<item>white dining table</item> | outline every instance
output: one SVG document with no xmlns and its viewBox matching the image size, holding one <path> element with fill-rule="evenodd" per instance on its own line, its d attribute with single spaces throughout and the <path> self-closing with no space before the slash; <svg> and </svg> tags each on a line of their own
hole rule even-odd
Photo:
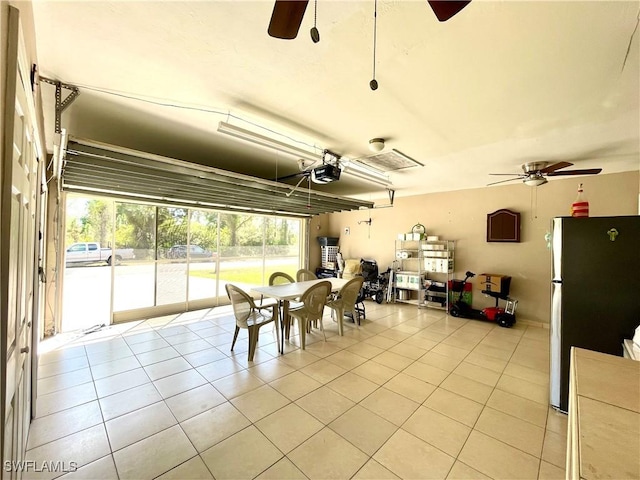
<svg viewBox="0 0 640 480">
<path fill-rule="evenodd" d="M 331 277 L 329 278 L 323 278 L 312 280 L 251 288 L 251 291 L 277 300 L 277 314 L 281 324 L 281 345 L 279 345 L 279 353 L 283 353 L 285 333 L 288 340 L 290 323 L 285 321 L 288 315 L 290 301 L 300 297 L 308 288 L 323 281 L 329 281 L 331 284 L 331 292 L 337 292 L 350 280 L 348 279 Z"/>
</svg>

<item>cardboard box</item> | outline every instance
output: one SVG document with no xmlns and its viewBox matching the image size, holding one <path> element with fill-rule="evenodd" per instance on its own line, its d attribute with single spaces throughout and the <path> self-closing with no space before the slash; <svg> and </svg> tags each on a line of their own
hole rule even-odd
<svg viewBox="0 0 640 480">
<path fill-rule="evenodd" d="M 420 279 L 419 275 L 409 275 L 408 278 L 408 284 L 407 288 L 414 290 L 419 290 L 420 288 Z"/>
<path fill-rule="evenodd" d="M 423 234 L 419 233 L 415 233 L 409 232 L 411 233 L 405 233 L 404 236 L 404 240 L 407 241 L 418 241 L 422 239 Z"/>
<path fill-rule="evenodd" d="M 512 277 L 498 274 L 487 273 L 483 273 L 478 276 L 480 286 L 482 291 L 488 291 L 496 293 L 508 293 L 511 278 Z"/>
<path fill-rule="evenodd" d="M 430 258 L 425 258 L 424 261 L 424 270 L 431 272 L 435 271 L 436 267 L 436 259 Z"/>
</svg>

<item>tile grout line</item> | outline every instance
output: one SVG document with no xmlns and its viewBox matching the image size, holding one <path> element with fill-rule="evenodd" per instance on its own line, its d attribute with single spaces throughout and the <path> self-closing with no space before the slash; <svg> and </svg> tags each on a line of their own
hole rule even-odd
<svg viewBox="0 0 640 480">
<path fill-rule="evenodd" d="M 272 382 L 285 377 L 290 374 L 298 372 L 314 380 L 319 381 L 314 378 L 301 371 L 305 368 L 316 363 L 320 362 L 321 360 L 325 360 L 335 365 L 340 367 L 340 364 L 329 361 L 327 358 L 338 353 L 344 352 L 348 352 L 364 359 L 364 361 L 359 365 L 345 370 L 345 372 L 327 382 L 321 382 L 321 385 L 319 387 L 315 388 L 301 397 L 295 400 L 291 400 L 291 399 L 285 396 L 288 402 L 287 405 L 279 408 L 269 414 L 270 415 L 283 408 L 292 404 L 295 404 L 300 398 L 304 398 L 304 396 L 308 395 L 313 392 L 325 386 L 327 386 L 333 381 L 341 377 L 347 373 L 352 373 L 370 382 L 372 381 L 368 378 L 363 376 L 358 373 L 352 371 L 356 369 L 360 366 L 368 362 L 380 363 L 374 360 L 376 358 L 380 355 L 384 353 L 390 352 L 391 349 L 396 348 L 400 344 L 405 341 L 416 336 L 417 334 L 426 330 L 432 325 L 441 321 L 447 318 L 446 314 L 442 319 L 431 322 L 425 327 L 418 327 L 414 324 L 410 325 L 420 329 L 412 334 L 409 334 L 400 341 L 396 335 L 392 336 L 394 337 L 382 335 L 386 332 L 393 330 L 397 327 L 405 323 L 410 322 L 415 322 L 418 316 L 413 317 L 397 323 L 392 326 L 388 326 L 383 330 L 368 336 L 364 338 L 357 339 L 356 343 L 351 344 L 346 346 L 339 346 L 338 350 L 334 352 L 327 355 L 322 356 L 318 356 L 318 358 L 312 362 L 308 364 L 300 365 L 293 365 L 285 364 L 291 368 L 295 368 L 293 372 L 277 377 L 270 381 L 264 380 L 250 371 L 253 367 L 254 368 L 262 363 L 265 363 L 272 360 L 277 360 L 281 358 L 280 356 L 269 359 L 264 362 L 261 362 L 257 364 L 245 366 L 241 364 L 238 365 L 243 369 L 240 371 L 246 371 L 250 374 L 257 377 L 265 385 L 270 385 Z M 448 345 L 449 347 L 458 348 L 460 349 L 461 347 L 452 344 L 442 343 L 447 339 L 452 337 L 456 332 L 460 332 L 465 325 L 460 325 L 450 333 L 446 334 L 446 336 L 440 340 L 433 346 L 430 349 L 426 350 L 424 354 L 417 358 L 408 357 L 404 357 L 403 355 L 392 352 L 393 353 L 412 361 L 406 365 L 402 370 L 396 370 L 396 368 L 392 368 L 382 363 L 379 364 L 386 367 L 394 371 L 394 375 L 387 379 L 382 383 L 373 382 L 376 386 L 374 391 L 368 394 L 357 402 L 346 411 L 342 413 L 339 417 L 345 414 L 357 405 L 358 405 L 375 415 L 379 415 L 371 410 L 369 410 L 366 406 L 362 405 L 363 400 L 364 401 L 376 392 L 382 388 L 386 388 L 385 385 L 387 385 L 392 379 L 397 377 L 401 373 L 403 373 L 406 369 L 415 364 L 428 353 L 433 351 L 433 349 L 440 345 Z M 372 357 L 366 358 L 368 357 L 362 357 L 359 355 L 352 352 L 349 352 L 349 348 L 354 345 L 362 344 L 362 343 L 379 348 L 379 346 L 372 343 L 367 342 L 367 340 L 377 336 L 381 336 L 395 342 L 394 344 L 382 349 L 382 351 Z M 442 388 L 440 386 L 444 380 L 454 373 L 458 366 L 463 363 L 468 356 L 474 351 L 491 332 L 493 330 L 487 330 L 483 337 L 478 341 L 474 345 L 472 349 L 468 351 L 468 352 L 465 356 L 461 358 L 456 367 L 454 367 L 451 371 L 447 372 L 446 376 L 439 384 L 435 386 L 434 390 L 420 403 L 418 404 L 418 408 L 422 407 L 429 408 L 425 404 L 426 402 L 431 396 L 438 388 Z M 176 344 L 171 344 L 173 343 L 167 342 L 169 346 L 178 352 L 178 357 L 173 358 L 181 358 L 190 365 L 190 370 L 197 370 L 198 367 L 195 366 L 185 358 L 185 355 L 189 355 L 201 351 L 208 349 L 209 347 L 207 347 L 204 349 L 191 352 L 184 354 L 178 350 L 175 349 L 175 346 L 180 344 L 187 343 L 194 340 L 187 340 L 184 342 L 180 342 Z M 218 347 L 208 342 L 205 337 L 200 336 L 197 332 L 197 330 L 192 330 L 187 326 L 184 327 L 191 333 L 195 334 L 201 340 L 203 340 L 210 345 L 210 347 L 217 351 L 224 355 L 226 360 L 234 361 L 233 357 L 226 354 Z M 513 356 L 516 350 L 522 341 L 524 337 L 526 329 L 519 338 L 515 348 L 514 349 L 502 370 L 500 373 L 500 379 L 504 375 L 504 371 L 507 367 Z M 132 352 L 138 362 L 140 363 L 140 367 L 145 373 L 150 383 L 154 384 L 154 387 L 159 394 L 159 392 L 153 380 L 151 380 L 148 374 L 145 369 L 145 365 L 141 365 L 138 355 L 145 353 L 149 353 L 148 352 L 137 352 L 139 353 Z M 174 419 L 177 423 L 176 424 L 180 426 L 183 432 L 187 437 L 192 445 L 195 447 L 192 442 L 186 434 L 182 428 L 181 422 L 177 422 L 177 418 L 173 412 L 169 407 L 166 402 L 167 399 L 161 398 L 165 405 L 170 411 Z M 399 426 L 390 422 L 395 426 L 394 433 L 390 435 L 392 436 L 400 429 L 402 429 L 402 425 L 418 410 L 415 409 L 411 415 L 404 420 L 403 424 Z M 94 389 L 96 393 L 97 398 L 97 390 L 95 386 L 95 379 L 93 370 L 92 366 L 90 362 L 88 362 L 90 371 L 93 381 L 94 385 Z M 475 422 L 471 430 L 472 431 L 474 430 L 478 420 L 480 416 L 486 407 L 486 400 L 482 407 L 482 409 Z M 105 425 L 105 431 L 106 429 L 106 422 L 104 419 L 104 414 L 102 411 L 102 407 L 100 403 L 98 398 L 95 399 L 97 400 L 101 410 L 101 416 L 103 421 L 103 425 Z M 255 424 L 255 423 L 250 420 L 240 411 L 244 418 L 247 418 L 250 424 L 249 426 L 255 426 L 256 429 L 261 432 L 261 431 Z M 343 437 L 338 433 L 334 431 L 334 432 L 350 444 L 356 448 L 361 451 L 357 446 L 352 443 L 347 439 Z M 226 396 L 222 395 L 226 402 L 230 402 L 232 406 L 231 400 L 238 397 L 243 395 L 239 395 L 235 397 L 227 398 Z M 398 395 L 399 395 L 408 400 L 415 402 L 415 401 L 408 397 L 402 394 L 395 392 L 391 390 L 393 392 Z M 490 395 L 489 393 L 489 399 L 497 387 L 497 382 L 492 388 Z M 215 389 L 213 382 L 205 378 L 206 382 L 205 384 L 209 384 Z M 159 363 L 163 361 L 172 360 L 168 359 L 152 363 L 146 366 L 153 365 Z M 193 323 L 198 323 L 202 321 L 210 321 L 205 318 L 201 318 L 201 319 Z M 368 456 L 369 460 L 373 459 L 375 452 L 372 455 L 364 454 Z M 329 425 L 323 423 L 323 428 L 327 427 L 333 431 Z M 538 470 L 539 472 L 540 467 L 542 454 L 540 456 Z M 419 362 L 430 366 L 434 368 L 438 368 L 424 362 Z M 471 364 L 480 368 L 487 368 L 480 365 Z M 288 458 L 289 457 L 278 449 L 283 455 L 282 459 L 284 457 Z M 88 360 L 88 352 L 86 352 L 86 346 L 85 348 L 85 354 L 87 357 L 87 362 Z M 341 395 L 340 393 L 332 389 L 333 392 L 339 395 Z M 175 335 L 171 335 L 162 338 L 166 341 L 166 337 L 167 338 Z M 299 348 L 290 351 L 288 354 L 300 349 Z M 457 455 L 454 459 L 454 463 L 458 461 Z M 234 374 L 231 374 L 220 378 L 226 378 Z M 170 471 L 177 467 L 176 465 L 167 471 Z M 165 377 L 159 377 L 156 381 L 162 378 L 166 378 L 168 376 L 163 376 Z M 545 424 L 545 432 L 546 430 L 546 422 L 548 422 L 548 415 Z M 375 451 L 377 452 L 384 444 L 384 443 Z M 357 470 L 359 471 L 365 466 L 363 465 Z M 439 450 L 439 451 L 443 451 L 432 445 L 431 446 Z M 168 324 L 160 328 L 167 328 L 167 327 Z M 121 332 L 120 339 L 124 337 Z M 184 393 L 183 391 L 179 393 L 175 395 L 178 395 Z M 264 437 L 268 439 L 271 444 L 273 444 L 269 438 Z M 461 452 L 466 442 L 463 445 L 460 450 Z M 112 394 L 114 395 L 122 392 L 122 391 Z M 107 434 L 107 436 L 110 446 L 110 440 Z M 437 352 L 432 352 L 437 354 L 443 355 Z M 459 395 L 454 392 L 450 392 L 456 395 Z M 241 431 L 247 428 L 248 427 L 244 427 Z M 307 439 L 305 442 L 313 436 L 313 435 Z M 400 330 L 400 332 L 405 333 L 409 332 L 404 332 Z M 248 392 L 244 392 L 243 394 L 250 393 Z M 218 325 L 212 324 L 214 327 Z M 181 325 L 173 325 L 176 327 Z M 466 347 L 461 349 L 466 350 Z M 125 389 L 124 392 L 130 389 Z M 457 421 L 457 420 L 452 418 L 452 420 Z M 113 455 L 113 450 L 110 454 Z M 423 442 L 425 440 L 419 439 Z M 214 381 L 220 380 L 219 378 Z M 118 373 L 124 373 L 123 371 Z M 130 388 L 136 388 L 135 386 Z M 185 391 L 193 390 L 189 389 Z M 193 418 L 193 416 L 192 416 L 188 418 Z M 406 432 L 411 435 L 410 432 Z M 317 417 L 313 416 L 318 420 Z M 389 420 L 384 419 L 388 422 Z M 316 341 L 312 343 L 317 343 Z M 202 365 L 207 365 L 206 363 Z M 132 413 L 131 411 L 127 413 Z M 266 418 L 265 416 L 261 418 Z M 263 437 L 265 435 L 262 433 Z M 300 445 L 304 443 L 303 441 Z M 274 445 L 275 449 L 277 447 Z M 200 454 L 198 452 L 198 457 Z M 453 463 L 452 465 L 451 469 L 453 467 Z M 276 389 L 273 386 L 272 388 Z M 249 390 L 253 391 L 254 389 Z M 121 417 L 119 416 L 114 418 Z M 234 406 L 234 408 L 238 408 Z M 163 431 L 167 429 L 161 430 Z M 499 441 L 501 440 L 495 439 Z M 269 467 L 268 466 L 267 471 Z M 419 348 L 421 347 L 416 347 Z M 214 362 L 209 362 L 212 363 Z M 490 370 L 492 369 L 487 369 Z M 109 377 L 104 377 L 107 378 Z M 196 388 L 198 387 L 193 387 Z M 102 397 L 105 398 L 107 397 Z M 172 397 L 167 397 L 170 398 Z M 145 407 L 140 407 L 143 408 Z M 306 412 L 309 413 L 311 412 Z M 383 418 L 385 417 L 380 417 Z M 450 418 L 452 417 L 447 417 Z M 468 436 L 467 439 L 468 441 Z M 110 448 L 111 450 L 111 445 Z M 122 447 L 125 448 L 127 447 Z M 197 453 L 197 448 L 196 451 Z M 194 458 L 196 457 L 191 457 Z M 191 459 L 187 460 L 188 461 Z M 208 470 L 208 465 L 207 468 Z"/>
</svg>

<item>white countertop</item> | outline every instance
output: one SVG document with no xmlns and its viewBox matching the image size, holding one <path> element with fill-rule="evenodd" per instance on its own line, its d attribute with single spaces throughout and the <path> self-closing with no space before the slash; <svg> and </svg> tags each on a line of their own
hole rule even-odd
<svg viewBox="0 0 640 480">
<path fill-rule="evenodd" d="M 579 478 L 587 479 L 619 479 L 640 478 L 640 363 L 632 360 L 582 349 L 574 348 L 572 360 L 573 364 L 576 396 L 570 408 L 577 408 L 575 430 L 577 446 L 572 454 L 578 455 Z"/>
</svg>

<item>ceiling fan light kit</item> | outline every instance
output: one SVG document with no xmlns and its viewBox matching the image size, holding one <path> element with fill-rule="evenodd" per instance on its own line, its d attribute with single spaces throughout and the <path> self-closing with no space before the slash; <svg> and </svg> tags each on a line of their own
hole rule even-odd
<svg viewBox="0 0 640 480">
<path fill-rule="evenodd" d="M 373 152 L 379 152 L 383 150 L 385 146 L 385 142 L 383 138 L 374 138 L 369 141 L 369 149 Z"/>
<path fill-rule="evenodd" d="M 544 184 L 547 183 L 547 179 L 540 175 L 533 175 L 529 177 L 524 179 L 524 181 L 525 185 L 530 186 L 539 186 Z"/>
</svg>

